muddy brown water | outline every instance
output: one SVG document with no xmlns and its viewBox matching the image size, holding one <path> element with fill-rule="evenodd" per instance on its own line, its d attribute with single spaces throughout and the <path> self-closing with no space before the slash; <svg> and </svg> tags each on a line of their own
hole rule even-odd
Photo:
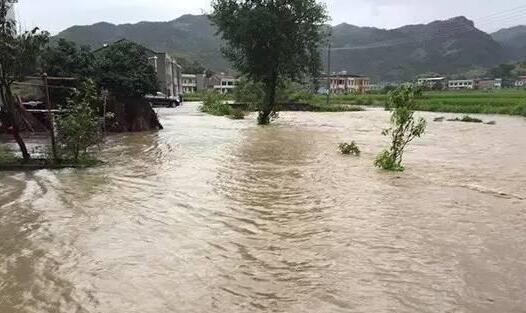
<svg viewBox="0 0 526 313">
<path fill-rule="evenodd" d="M 0 313 L 36 312 L 136 312 L 141 313 L 192 312 L 526 312 L 526 119 L 514 117 L 482 116 L 483 120 L 496 120 L 496 126 L 431 121 L 442 114 L 422 113 L 430 121 L 427 135 L 408 150 L 405 174 L 384 173 L 371 166 L 375 155 L 387 141 L 379 134 L 389 119 L 384 111 L 341 113 L 283 113 L 274 126 L 256 127 L 254 117 L 243 121 L 201 115 L 191 104 L 179 108 L 160 111 L 165 131 L 111 136 L 102 153 L 109 165 L 85 170 L 66 170 L 0 174 Z M 339 156 L 336 149 L 338 142 L 356 140 L 364 152 L 360 158 Z"/>
</svg>

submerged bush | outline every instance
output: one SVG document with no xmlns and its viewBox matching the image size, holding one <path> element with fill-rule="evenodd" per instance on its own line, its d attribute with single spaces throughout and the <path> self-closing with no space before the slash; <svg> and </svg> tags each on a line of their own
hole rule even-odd
<svg viewBox="0 0 526 313">
<path fill-rule="evenodd" d="M 212 115 L 219 116 L 223 116 L 230 115 L 231 111 L 231 107 L 224 101 L 224 96 L 217 92 L 213 91 L 209 91 L 205 93 L 202 108 L 201 106 L 201 111 Z"/>
<path fill-rule="evenodd" d="M 231 109 L 230 114 L 230 118 L 238 120 L 246 118 L 245 117 L 245 113 L 242 109 L 236 108 L 235 109 Z"/>
<path fill-rule="evenodd" d="M 389 100 L 388 107 L 393 109 L 391 117 L 391 127 L 383 131 L 382 134 L 391 137 L 391 146 L 379 154 L 375 161 L 375 166 L 386 170 L 399 171 L 405 170 L 402 164 L 404 151 L 407 145 L 415 139 L 422 136 L 425 131 L 427 125 L 426 121 L 422 118 L 415 120 L 414 115 L 414 110 L 416 105 L 415 100 L 417 96 L 421 95 L 421 91 L 413 86 L 407 85 L 400 87 L 389 93 Z"/>
<path fill-rule="evenodd" d="M 347 155 L 351 155 L 359 156 L 361 152 L 355 141 L 353 141 L 349 144 L 350 143 L 343 143 L 339 144 L 339 149 L 342 154 Z"/>
<path fill-rule="evenodd" d="M 454 121 L 470 123 L 482 123 L 484 122 L 480 119 L 471 117 L 467 115 L 466 115 L 461 118 L 450 119 L 447 121 Z"/>
</svg>

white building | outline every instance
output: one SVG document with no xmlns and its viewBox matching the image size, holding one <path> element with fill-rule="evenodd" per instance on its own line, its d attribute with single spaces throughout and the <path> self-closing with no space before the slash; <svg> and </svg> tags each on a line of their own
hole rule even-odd
<svg viewBox="0 0 526 313">
<path fill-rule="evenodd" d="M 446 87 L 447 85 L 447 78 L 445 77 L 430 77 L 426 78 L 419 78 L 417 81 L 417 85 L 420 86 L 430 88 L 438 88 L 442 89 Z"/>
<path fill-rule="evenodd" d="M 474 89 L 475 87 L 475 81 L 473 80 L 450 80 L 448 83 L 448 88 L 453 90 L 468 89 Z"/>
<path fill-rule="evenodd" d="M 193 74 L 182 74 L 182 90 L 183 94 L 195 93 L 197 90 L 197 75 Z"/>
<path fill-rule="evenodd" d="M 225 75 L 226 74 L 221 74 L 219 75 L 215 75 L 210 79 L 213 85 L 212 85 L 214 90 L 218 91 L 224 94 L 227 93 L 231 92 L 235 89 L 237 81 L 233 76 Z"/>
<path fill-rule="evenodd" d="M 369 77 L 358 75 L 349 74 L 346 72 L 342 72 L 337 74 L 333 74 L 328 77 L 330 81 L 330 89 L 332 93 L 344 93 L 355 92 L 362 93 L 370 90 L 370 81 Z"/>
</svg>

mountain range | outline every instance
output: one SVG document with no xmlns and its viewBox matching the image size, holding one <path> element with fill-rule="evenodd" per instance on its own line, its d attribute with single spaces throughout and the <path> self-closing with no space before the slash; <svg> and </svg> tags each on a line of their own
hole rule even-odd
<svg viewBox="0 0 526 313">
<path fill-rule="evenodd" d="M 392 81 L 410 79 L 419 74 L 433 72 L 445 74 L 458 73 L 474 68 L 491 67 L 504 62 L 526 58 L 526 26 L 504 29 L 492 34 L 488 34 L 476 28 L 472 21 L 464 17 L 456 17 L 447 20 L 435 21 L 428 24 L 411 25 L 389 30 L 370 27 L 361 27 L 348 24 L 342 24 L 331 27 L 331 71 L 346 71 L 370 76 L 374 79 Z M 216 35 L 217 31 L 205 15 L 185 15 L 169 22 L 145 22 L 117 25 L 103 22 L 87 26 L 74 26 L 59 33 L 56 37 L 70 40 L 82 45 L 88 45 L 94 48 L 125 38 L 134 41 L 154 50 L 167 52 L 196 61 L 213 70 L 220 71 L 229 71 L 229 64 L 222 56 L 220 50 L 222 42 Z M 325 48 L 323 55 L 328 54 Z"/>
</svg>

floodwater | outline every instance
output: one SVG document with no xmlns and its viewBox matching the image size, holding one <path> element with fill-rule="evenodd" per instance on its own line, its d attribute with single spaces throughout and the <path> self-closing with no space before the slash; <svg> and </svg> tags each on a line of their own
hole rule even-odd
<svg viewBox="0 0 526 313">
<path fill-rule="evenodd" d="M 160 111 L 165 131 L 111 136 L 102 153 L 108 165 L 93 169 L 0 174 L 0 312 L 104 313 L 225 312 L 469 312 L 526 312 L 526 118 L 482 115 L 483 120 L 495 120 L 497 125 L 489 125 L 431 121 L 441 114 L 421 113 L 429 120 L 428 133 L 408 150 L 405 173 L 388 173 L 373 168 L 373 159 L 387 141 L 379 134 L 388 121 L 388 113 L 382 111 L 337 113 L 282 113 L 279 121 L 268 127 L 256 127 L 254 117 L 241 121 L 202 115 L 191 105 Z M 339 155 L 336 144 L 355 139 L 364 152 L 360 158 Z"/>
</svg>

